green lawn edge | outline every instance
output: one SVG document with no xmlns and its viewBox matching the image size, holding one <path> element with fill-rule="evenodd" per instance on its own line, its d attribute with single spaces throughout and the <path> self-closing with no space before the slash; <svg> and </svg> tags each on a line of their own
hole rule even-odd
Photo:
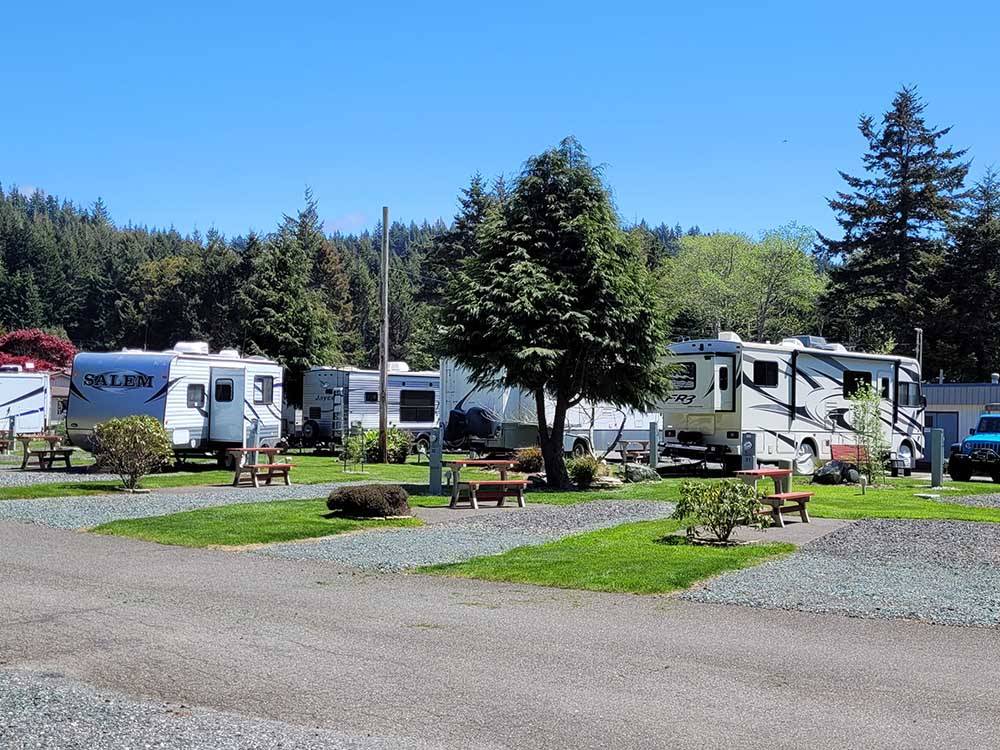
<svg viewBox="0 0 1000 750">
<path fill-rule="evenodd" d="M 324 499 L 308 500 L 282 500 L 208 507 L 165 515 L 113 521 L 88 529 L 95 534 L 125 537 L 167 545 L 190 547 L 237 547 L 269 544 L 316 538 L 372 529 L 421 526 L 423 522 L 416 518 L 382 519 L 353 519 L 330 515 L 326 508 Z"/>
<path fill-rule="evenodd" d="M 668 519 L 656 521 L 640 521 L 570 536 L 543 544 L 521 547 L 500 554 L 474 558 L 465 562 L 426 566 L 416 569 L 418 573 L 568 589 L 634 594 L 665 594 L 689 588 L 694 584 L 732 570 L 738 570 L 789 554 L 795 550 L 795 545 L 782 542 L 758 543 L 729 547 L 690 544 L 676 533 L 681 527 L 677 521 Z"/>
</svg>

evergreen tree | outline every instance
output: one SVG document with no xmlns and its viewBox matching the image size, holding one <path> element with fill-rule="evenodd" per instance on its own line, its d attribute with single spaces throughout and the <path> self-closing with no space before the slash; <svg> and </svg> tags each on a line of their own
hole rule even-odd
<svg viewBox="0 0 1000 750">
<path fill-rule="evenodd" d="M 667 390 L 666 370 L 661 361 L 669 333 L 653 282 L 636 247 L 622 231 L 608 191 L 578 143 L 570 137 L 553 149 L 530 159 L 507 198 L 487 213 L 473 248 L 466 248 L 464 259 L 447 285 L 445 313 L 447 351 L 481 383 L 498 382 L 534 393 L 540 439 L 549 485 L 561 487 L 569 485 L 562 446 L 567 409 L 587 399 L 642 409 Z"/>
<path fill-rule="evenodd" d="M 839 337 L 869 350 L 879 350 L 889 342 L 912 341 L 914 326 L 923 324 L 928 298 L 926 280 L 937 270 L 944 247 L 943 232 L 959 211 L 968 163 L 961 160 L 966 151 L 939 145 L 951 128 L 930 128 L 922 117 L 926 106 L 913 88 L 903 87 L 878 125 L 870 115 L 861 117 L 859 129 L 869 146 L 864 158 L 865 175 L 860 177 L 840 172 L 850 190 L 828 201 L 844 234 L 840 239 L 820 236 L 820 248 L 830 261 L 831 283 L 823 303 L 830 330 Z"/>
<path fill-rule="evenodd" d="M 928 374 L 936 373 L 940 367 L 951 380 L 985 381 L 1000 365 L 1000 178 L 993 170 L 989 170 L 971 192 L 961 219 L 954 228 L 952 241 L 937 279 L 934 313 L 928 323 L 925 363 Z"/>
</svg>

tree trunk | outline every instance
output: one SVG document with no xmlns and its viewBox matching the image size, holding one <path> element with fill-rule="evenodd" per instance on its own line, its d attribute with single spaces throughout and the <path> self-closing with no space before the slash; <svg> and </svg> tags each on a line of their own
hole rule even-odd
<svg viewBox="0 0 1000 750">
<path fill-rule="evenodd" d="M 543 389 L 536 389 L 535 394 L 540 444 L 546 475 L 547 486 L 554 489 L 568 489 L 570 485 L 563 448 L 563 442 L 567 404 L 564 398 L 557 398 L 553 414 L 552 427 L 548 426 Z"/>
</svg>

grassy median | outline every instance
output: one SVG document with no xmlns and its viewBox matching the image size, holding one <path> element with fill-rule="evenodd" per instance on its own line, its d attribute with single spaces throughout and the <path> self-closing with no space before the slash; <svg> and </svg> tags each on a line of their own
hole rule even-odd
<svg viewBox="0 0 1000 750">
<path fill-rule="evenodd" d="M 300 501 L 278 501 L 211 507 L 167 515 L 109 522 L 93 529 L 94 533 L 128 537 L 164 544 L 190 547 L 237 546 L 264 544 L 328 536 L 374 528 L 419 526 L 422 522 L 414 518 L 390 519 L 350 519 L 329 512 L 323 499 Z"/>
<path fill-rule="evenodd" d="M 426 573 L 565 588 L 643 594 L 665 593 L 686 588 L 700 580 L 728 571 L 748 567 L 770 558 L 791 553 L 796 547 L 786 543 L 751 544 L 732 547 L 719 547 L 691 544 L 681 535 L 676 535 L 680 525 L 671 519 L 633 523 L 573 536 L 542 545 L 517 548 L 503 554 L 478 558 L 462 563 L 424 567 L 421 571 Z"/>
</svg>

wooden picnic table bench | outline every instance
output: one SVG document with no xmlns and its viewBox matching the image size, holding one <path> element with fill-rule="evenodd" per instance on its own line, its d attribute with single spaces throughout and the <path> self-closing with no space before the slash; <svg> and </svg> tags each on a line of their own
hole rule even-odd
<svg viewBox="0 0 1000 750">
<path fill-rule="evenodd" d="M 803 523 L 810 523 L 806 505 L 815 493 L 800 491 L 791 491 L 792 469 L 768 468 L 736 471 L 736 475 L 752 484 L 756 491 L 758 481 L 763 478 L 769 478 L 773 480 L 775 489 L 773 493 L 759 498 L 759 502 L 767 508 L 761 512 L 770 515 L 776 527 L 784 527 L 783 514 L 798 512 Z"/>
<path fill-rule="evenodd" d="M 444 463 L 451 471 L 451 480 L 452 496 L 450 507 L 455 507 L 459 500 L 461 488 L 469 489 L 461 480 L 460 476 L 463 468 L 472 467 L 497 469 L 500 475 L 500 481 L 506 481 L 508 473 L 514 466 L 516 461 L 507 459 L 456 459 Z M 477 507 L 474 503 L 472 507 Z"/>
<path fill-rule="evenodd" d="M 67 469 L 72 468 L 71 463 L 71 456 L 75 450 L 71 448 L 48 448 L 46 449 L 26 449 L 20 469 L 26 471 L 29 467 L 29 463 L 32 458 L 36 459 L 39 470 L 52 470 L 54 462 L 61 461 Z"/>
<path fill-rule="evenodd" d="M 270 486 L 274 477 L 281 477 L 286 485 L 291 485 L 290 474 L 294 464 L 274 462 L 275 456 L 282 452 L 282 448 L 233 448 L 226 451 L 234 456 L 234 478 L 232 486 L 240 486 L 246 474 L 252 487 L 259 487 L 259 480 L 263 479 L 266 485 Z M 256 461 L 256 454 L 262 454 L 267 460 L 263 462 Z M 246 458 L 251 458 L 250 462 L 245 462 Z"/>
<path fill-rule="evenodd" d="M 473 509 L 478 509 L 480 501 L 487 502 L 496 501 L 498 507 L 502 507 L 506 497 L 516 497 L 519 507 L 525 507 L 524 491 L 528 484 L 528 480 L 513 480 L 509 479 L 493 480 L 480 480 L 476 479 L 463 483 L 463 487 L 467 489 L 468 499 Z M 457 500 L 453 500 L 451 507 L 456 507 Z"/>
<path fill-rule="evenodd" d="M 831 448 L 831 459 L 857 465 L 861 465 L 867 461 L 868 454 L 863 446 L 848 444 L 833 444 Z M 891 476 L 896 477 L 902 471 L 907 477 L 911 471 L 911 467 L 906 466 L 906 462 L 900 459 L 887 456 L 885 462 L 889 464 Z"/>
</svg>

